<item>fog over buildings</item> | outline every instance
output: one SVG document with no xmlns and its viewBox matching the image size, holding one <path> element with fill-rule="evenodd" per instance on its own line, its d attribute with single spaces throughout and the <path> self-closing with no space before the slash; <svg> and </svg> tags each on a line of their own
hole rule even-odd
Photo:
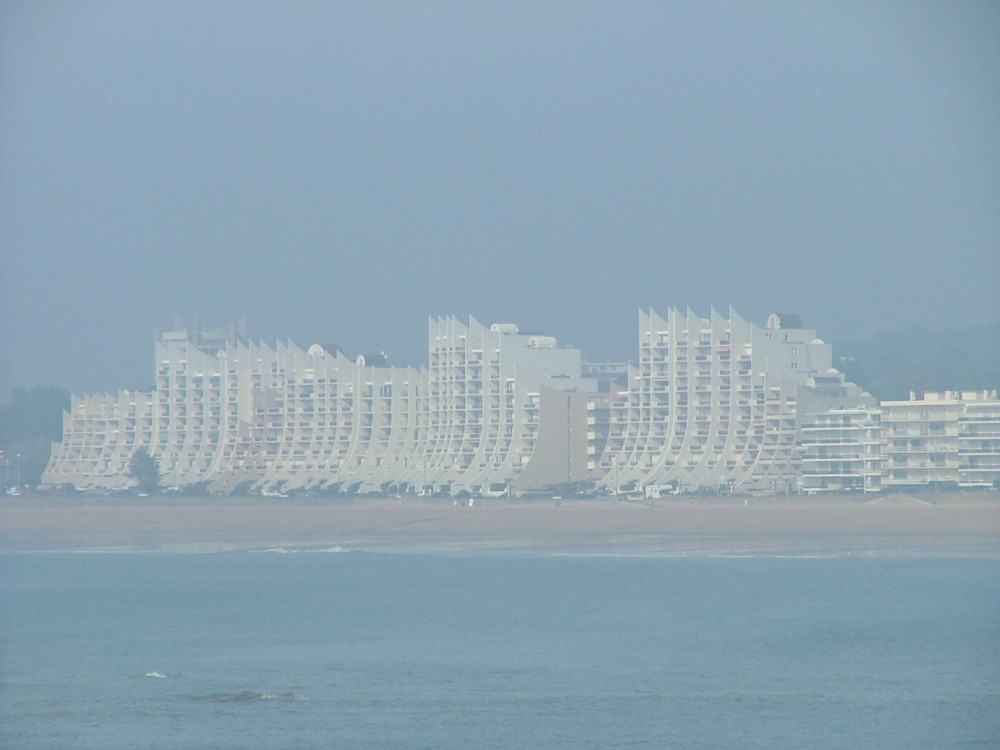
<svg viewBox="0 0 1000 750">
<path fill-rule="evenodd" d="M 426 318 L 473 313 L 481 321 L 509 321 L 554 335 L 600 362 L 634 358 L 638 310 L 730 308 L 758 323 L 774 311 L 797 310 L 831 342 L 918 323 L 934 330 L 1000 319 L 1000 95 L 1000 6 L 993 2 L 698 3 L 320 3 L 5 3 L 0 10 L 0 394 L 5 401 L 12 386 L 61 385 L 78 394 L 150 388 L 150 340 L 177 314 L 211 325 L 246 317 L 256 337 L 339 344 L 351 352 L 386 352 L 393 364 L 427 365 Z"/>
<path fill-rule="evenodd" d="M 155 462 L 149 489 L 188 494 L 379 494 L 461 497 L 508 497 L 566 492 L 591 494 L 766 493 L 877 491 L 885 487 L 990 487 L 1000 483 L 1000 402 L 995 391 L 933 394 L 882 405 L 832 367 L 832 349 L 794 313 L 770 314 L 764 326 L 712 310 L 707 317 L 672 307 L 663 317 L 652 310 L 640 315 L 637 364 L 585 362 L 579 348 L 560 346 L 556 337 L 505 322 L 484 325 L 474 318 L 439 317 L 428 320 L 428 366 L 392 367 L 381 353 L 349 357 L 337 345 L 254 342 L 235 325 L 230 330 L 187 328 L 161 333 L 156 343 L 154 389 L 73 397 L 41 482 L 46 489 L 93 492 L 135 492 L 137 459 Z"/>
</svg>

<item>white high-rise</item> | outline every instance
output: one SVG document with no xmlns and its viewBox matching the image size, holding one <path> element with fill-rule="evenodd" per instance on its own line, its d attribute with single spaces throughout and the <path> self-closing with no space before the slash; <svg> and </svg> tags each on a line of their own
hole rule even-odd
<svg viewBox="0 0 1000 750">
<path fill-rule="evenodd" d="M 581 359 L 579 350 L 558 347 L 554 337 L 520 334 L 512 323 L 487 327 L 472 318 L 467 325 L 450 316 L 430 321 L 428 368 L 386 367 L 382 356 L 350 358 L 316 344 L 304 350 L 289 342 L 271 347 L 218 331 L 188 330 L 164 333 L 156 343 L 156 388 L 150 393 L 123 392 L 119 395 L 77 398 L 65 419 L 63 442 L 56 445 L 43 482 L 50 485 L 71 484 L 82 490 L 124 488 L 134 483 L 127 473 L 130 456 L 144 448 L 159 462 L 165 487 L 201 485 L 214 492 L 248 491 L 280 492 L 321 487 L 351 493 L 380 492 L 395 488 L 431 492 L 500 494 L 531 460 L 539 429 L 539 401 L 543 385 L 552 390 L 594 389 L 595 381 L 580 379 Z"/>
<path fill-rule="evenodd" d="M 581 379 L 581 355 L 578 349 L 559 348 L 554 337 L 520 333 L 515 324 L 497 324 L 487 327 L 472 318 L 467 325 L 452 316 L 429 321 L 429 365 L 427 377 L 426 432 L 424 448 L 418 460 L 423 463 L 418 483 L 413 476 L 409 481 L 429 490 L 481 492 L 487 494 L 502 492 L 531 460 L 539 431 L 539 403 L 542 384 L 554 390 L 595 390 L 595 381 Z"/>
<path fill-rule="evenodd" d="M 613 492 L 665 485 L 685 490 L 752 489 L 783 491 L 793 489 L 800 463 L 798 450 L 799 416 L 824 403 L 835 403 L 855 391 L 832 367 L 832 350 L 793 315 L 771 315 L 764 329 L 746 321 L 731 311 L 727 319 L 713 310 L 708 319 L 672 307 L 665 318 L 651 311 L 640 313 L 639 364 L 630 368 L 628 391 L 613 404 L 611 431 L 601 465 L 607 474 L 601 483 Z"/>
<path fill-rule="evenodd" d="M 46 485 L 73 485 L 82 490 L 121 489 L 132 485 L 127 463 L 136 450 L 145 449 L 158 461 L 165 486 L 221 492 L 327 490 L 352 494 L 389 491 L 497 495 L 595 479 L 610 492 L 666 488 L 693 491 L 796 490 L 803 459 L 802 425 L 806 419 L 837 407 L 868 408 L 875 402 L 831 368 L 832 350 L 793 315 L 771 315 L 764 327 L 713 311 L 708 318 L 671 308 L 664 318 L 651 311 L 640 313 L 639 363 L 629 366 L 627 388 L 605 379 L 583 378 L 581 353 L 541 334 L 521 333 L 514 324 L 483 325 L 474 319 L 436 318 L 429 320 L 427 367 L 387 367 L 384 355 L 348 357 L 334 347 L 252 343 L 230 331 L 181 330 L 162 334 L 156 344 L 156 379 L 153 391 L 75 398 L 43 480 Z M 965 450 L 971 456 L 984 445 L 986 416 L 970 427 Z M 976 458 L 984 476 L 990 458 Z"/>
</svg>

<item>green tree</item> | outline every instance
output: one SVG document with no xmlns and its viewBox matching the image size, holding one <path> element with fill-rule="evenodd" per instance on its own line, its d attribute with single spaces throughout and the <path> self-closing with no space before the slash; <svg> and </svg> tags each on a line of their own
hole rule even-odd
<svg viewBox="0 0 1000 750">
<path fill-rule="evenodd" d="M 42 475 L 51 455 L 51 444 L 62 439 L 63 413 L 70 408 L 70 398 L 67 390 L 58 386 L 39 386 L 29 390 L 20 387 L 13 390 L 11 401 L 0 408 L 0 448 L 4 451 L 9 465 L 6 480 L 8 484 L 20 483 L 25 486 L 33 487 L 40 483 Z"/>
<path fill-rule="evenodd" d="M 138 481 L 138 490 L 152 494 L 160 493 L 161 485 L 161 475 L 158 461 L 144 448 L 140 448 L 133 455 L 130 460 L 128 475 Z"/>
</svg>

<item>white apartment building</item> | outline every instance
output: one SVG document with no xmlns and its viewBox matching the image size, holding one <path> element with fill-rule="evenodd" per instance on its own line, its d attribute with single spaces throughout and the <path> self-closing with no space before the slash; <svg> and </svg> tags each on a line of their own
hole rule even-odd
<svg viewBox="0 0 1000 750">
<path fill-rule="evenodd" d="M 802 456 L 800 489 L 807 494 L 834 491 L 874 492 L 881 490 L 883 469 L 882 459 L 881 410 L 874 407 L 838 407 L 814 415 L 803 424 L 800 445 Z"/>
<path fill-rule="evenodd" d="M 887 489 L 946 484 L 965 487 L 990 486 L 1000 478 L 1000 402 L 995 391 L 946 391 L 939 393 L 929 393 L 918 399 L 914 393 L 908 401 L 890 401 L 882 403 L 883 448 L 885 473 L 883 484 Z"/>
<path fill-rule="evenodd" d="M 74 398 L 72 410 L 64 417 L 64 441 L 56 445 L 42 482 L 47 485 L 72 484 L 80 490 L 119 489 L 135 484 L 128 474 L 128 462 L 135 451 L 144 447 L 160 464 L 164 487 L 202 485 L 215 492 L 258 491 L 279 493 L 297 489 L 321 488 L 357 493 L 403 489 L 450 493 L 503 493 L 531 460 L 539 431 L 539 406 L 543 385 L 550 391 L 594 390 L 596 382 L 580 378 L 580 351 L 558 347 L 554 337 L 520 334 L 512 323 L 486 327 L 471 318 L 467 325 L 450 316 L 430 321 L 428 368 L 386 367 L 382 356 L 350 358 L 316 344 L 304 350 L 291 343 L 252 343 L 222 331 L 181 330 L 162 334 L 156 344 L 156 386 L 152 392 Z"/>
<path fill-rule="evenodd" d="M 582 377 L 581 353 L 545 335 L 522 333 L 514 324 L 487 325 L 445 316 L 429 320 L 427 367 L 388 367 L 383 355 L 348 357 L 334 347 L 250 342 L 232 332 L 183 330 L 161 334 L 156 344 L 156 377 L 153 391 L 74 397 L 64 419 L 64 439 L 55 445 L 42 484 L 90 491 L 126 489 L 136 482 L 127 474 L 133 453 L 144 448 L 159 462 L 165 487 L 201 487 L 220 492 L 326 490 L 351 494 L 388 491 L 497 495 L 595 479 L 610 492 L 671 488 L 686 491 L 869 491 L 940 484 L 985 488 L 1000 480 L 1000 403 L 996 391 L 935 393 L 880 405 L 831 367 L 832 349 L 792 315 L 772 315 L 762 328 L 731 312 L 704 317 L 672 308 L 664 318 L 652 311 L 640 313 L 639 363 L 627 366 L 628 387 L 619 386 L 613 365 L 590 366 L 591 377 Z"/>
<path fill-rule="evenodd" d="M 506 492 L 509 484 L 520 475 L 534 455 L 540 428 L 540 402 L 543 387 L 556 391 L 596 391 L 596 381 L 581 378 L 581 352 L 573 348 L 559 348 L 555 337 L 535 334 L 521 334 L 515 324 L 494 324 L 487 327 L 470 317 L 468 325 L 453 317 L 431 319 L 429 327 L 429 363 L 427 375 L 426 433 L 419 457 L 421 474 L 408 476 L 407 481 L 427 491 L 496 494 Z"/>
<path fill-rule="evenodd" d="M 959 481 L 962 485 L 975 487 L 994 486 L 1000 481 L 1000 401 L 995 390 L 981 393 L 970 399 L 964 398 L 964 410 L 959 419 Z"/>
<path fill-rule="evenodd" d="M 847 383 L 832 366 L 832 348 L 817 338 L 814 330 L 803 328 L 797 315 L 771 315 L 763 328 L 742 319 L 732 310 L 727 318 L 713 310 L 708 319 L 672 307 L 664 318 L 652 311 L 640 313 L 639 363 L 630 369 L 628 390 L 614 405 L 608 442 L 601 464 L 605 474 L 602 484 L 611 491 L 640 491 L 651 486 L 673 486 L 688 491 L 701 489 L 793 491 L 800 465 L 799 430 L 803 415 L 849 400 L 873 399 Z"/>
<path fill-rule="evenodd" d="M 128 474 L 130 461 L 134 453 L 141 448 L 150 448 L 153 425 L 153 393 L 140 391 L 121 391 L 118 395 L 96 394 L 71 397 L 70 409 L 64 416 L 64 430 L 62 442 L 53 444 L 52 454 L 43 478 L 43 484 L 55 487 L 70 485 L 82 489 L 99 488 L 113 490 L 125 489 L 136 483 Z"/>
</svg>

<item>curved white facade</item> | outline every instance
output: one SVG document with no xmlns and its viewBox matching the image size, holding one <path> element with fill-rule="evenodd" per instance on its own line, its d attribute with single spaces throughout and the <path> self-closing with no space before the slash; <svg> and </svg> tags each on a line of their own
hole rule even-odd
<svg viewBox="0 0 1000 750">
<path fill-rule="evenodd" d="M 597 396 L 597 381 L 581 378 L 581 354 L 540 333 L 521 333 L 513 323 L 486 325 L 449 316 L 429 319 L 427 367 L 384 367 L 384 355 L 351 357 L 315 344 L 305 350 L 290 342 L 270 346 L 213 330 L 164 333 L 156 343 L 156 383 L 153 392 L 75 398 L 65 421 L 63 443 L 56 445 L 43 481 L 49 485 L 72 484 L 82 490 L 126 488 L 135 483 L 127 474 L 130 456 L 142 447 L 158 460 L 166 488 L 199 485 L 216 492 L 323 490 L 356 493 L 395 491 L 496 494 L 590 477 L 612 492 L 651 488 L 782 491 L 791 488 L 800 468 L 799 428 L 803 417 L 837 405 L 865 405 L 831 366 L 832 350 L 793 316 L 772 315 L 764 328 L 731 314 L 701 318 L 689 310 L 669 309 L 665 318 L 651 311 L 639 314 L 639 363 L 629 366 L 627 389 Z M 611 416 L 598 426 L 596 402 Z"/>
<path fill-rule="evenodd" d="M 672 307 L 664 318 L 652 311 L 640 313 L 639 364 L 630 368 L 628 390 L 613 402 L 610 435 L 601 464 L 605 474 L 602 484 L 610 490 L 639 489 L 652 485 L 672 486 L 683 490 L 753 488 L 765 490 L 785 490 L 800 468 L 796 445 L 799 399 L 810 378 L 831 371 L 832 351 L 807 328 L 781 328 L 781 316 L 771 316 L 768 329 L 755 326 L 731 311 L 727 319 L 713 310 L 707 319 Z"/>
<path fill-rule="evenodd" d="M 71 397 L 70 409 L 64 416 L 64 432 L 62 442 L 53 444 L 52 454 L 43 478 L 43 484 L 55 486 L 70 484 L 81 489 L 99 488 L 115 490 L 128 488 L 136 483 L 128 474 L 131 457 L 140 448 L 149 448 L 152 429 L 152 394 L 148 392 L 122 391 L 115 395 L 100 394 Z"/>
<path fill-rule="evenodd" d="M 73 484 L 80 489 L 119 489 L 135 484 L 127 474 L 130 455 L 144 447 L 159 461 L 164 487 L 200 485 L 217 492 L 257 490 L 267 492 L 320 488 L 362 493 L 402 487 L 430 492 L 484 492 L 507 485 L 530 460 L 537 434 L 539 389 L 543 381 L 553 388 L 593 388 L 593 382 L 580 380 L 581 358 L 578 349 L 558 349 L 553 338 L 521 335 L 511 323 L 488 328 L 472 318 L 467 325 L 450 316 L 429 321 L 429 367 L 425 368 L 377 366 L 316 345 L 304 350 L 291 343 L 249 343 L 218 332 L 181 331 L 162 334 L 156 345 L 156 387 L 152 393 L 77 398 L 65 420 L 64 442 L 56 446 L 43 482 L 49 485 Z"/>
</svg>

